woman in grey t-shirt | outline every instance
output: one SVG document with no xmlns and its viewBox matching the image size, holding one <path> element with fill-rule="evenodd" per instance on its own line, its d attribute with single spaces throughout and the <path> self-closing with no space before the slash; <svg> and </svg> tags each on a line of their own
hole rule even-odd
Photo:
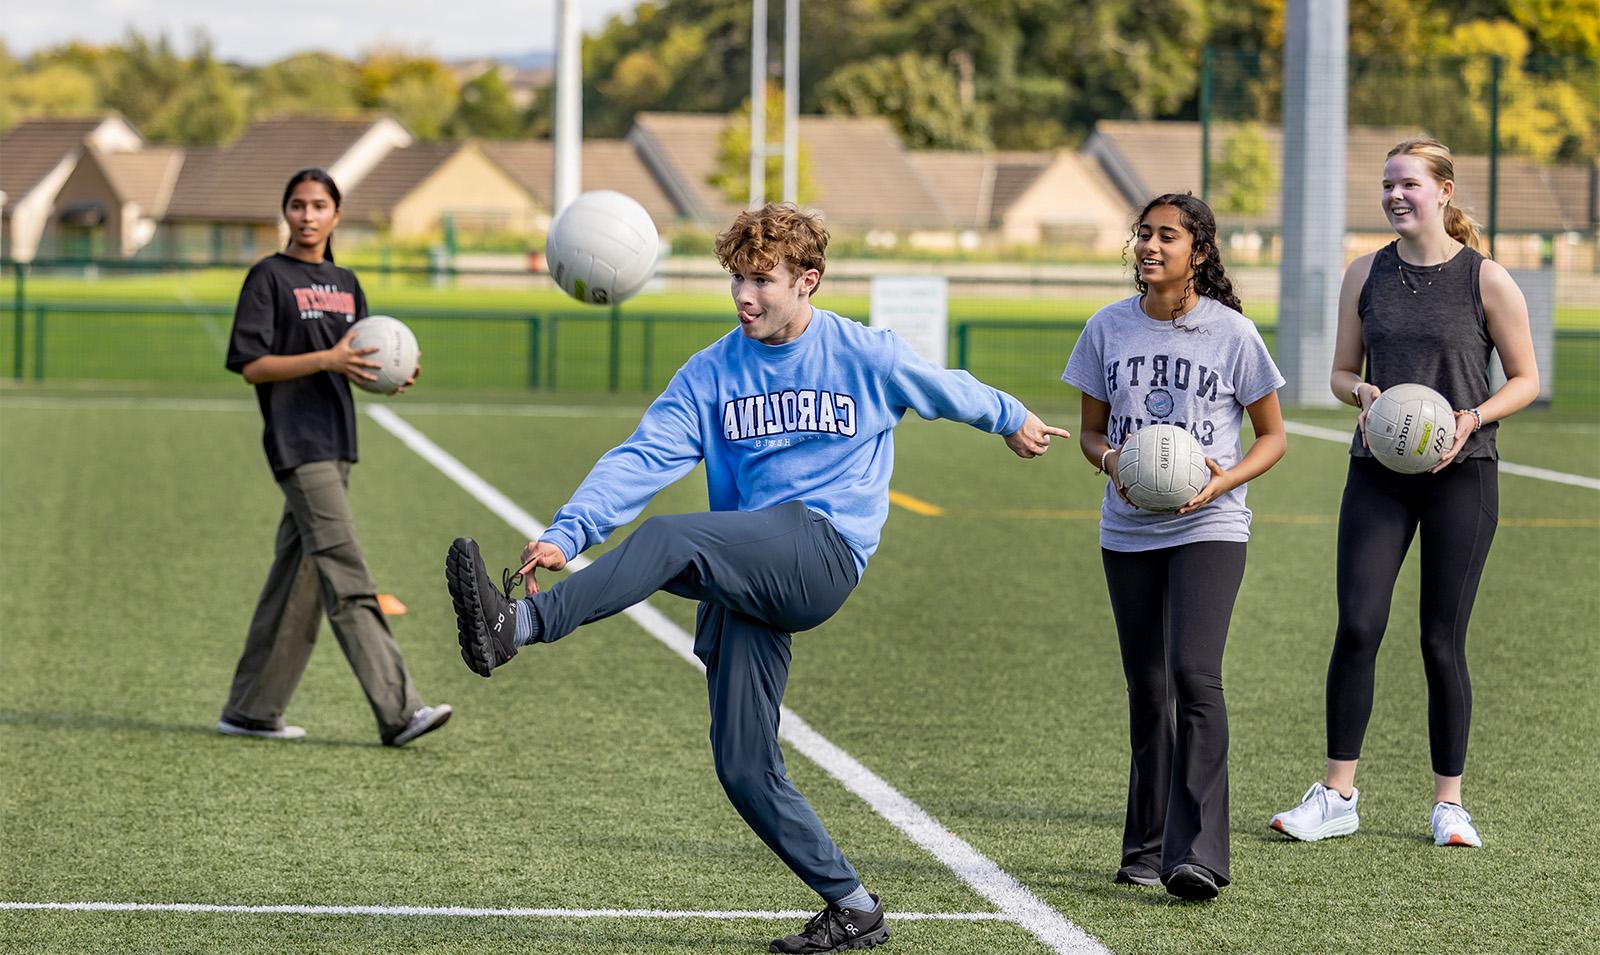
<svg viewBox="0 0 1600 955">
<path fill-rule="evenodd" d="M 1351 834 L 1358 829 L 1356 767 L 1372 707 L 1375 661 L 1388 620 L 1395 580 L 1413 537 L 1421 528 L 1421 639 L 1428 692 L 1428 719 L 1434 791 L 1430 825 L 1435 845 L 1480 846 L 1482 840 L 1460 800 L 1472 694 L 1464 650 L 1469 615 L 1498 520 L 1496 422 L 1524 407 L 1538 395 L 1539 386 L 1525 300 L 1505 268 L 1481 255 L 1482 239 L 1475 223 L 1453 203 L 1454 173 L 1450 151 L 1434 139 L 1412 139 L 1391 149 L 1383 171 L 1382 206 L 1399 239 L 1350 263 L 1341 290 L 1331 389 L 1340 400 L 1360 408 L 1339 521 L 1337 560 L 1338 625 L 1326 683 L 1327 765 L 1325 778 L 1309 787 L 1299 806 L 1273 816 L 1270 827 L 1301 841 Z M 1383 390 L 1405 382 L 1418 382 L 1439 391 L 1455 408 L 1455 442 L 1432 472 L 1407 476 L 1384 469 L 1365 447 L 1365 415 Z M 1508 381 L 1491 395 L 1488 363 L 1497 350 Z"/>
<path fill-rule="evenodd" d="M 1119 882 L 1165 886 L 1172 895 L 1191 900 L 1210 899 L 1230 881 L 1227 790 L 1228 733 L 1220 666 L 1235 597 L 1242 580 L 1251 515 L 1245 504 L 1246 484 L 1280 459 L 1287 443 L 1276 391 L 1284 382 L 1253 323 L 1245 317 L 1222 266 L 1213 215 L 1203 202 L 1189 194 L 1168 194 L 1152 200 L 1141 213 L 1132 241 L 1138 294 L 1107 306 L 1092 316 L 1074 348 L 1063 378 L 1082 392 L 1081 449 L 1092 464 L 1110 475 L 1101 509 L 1101 550 L 1128 685 L 1132 760 Z M 1117 449 L 1140 427 L 1160 423 L 1182 426 L 1200 443 L 1212 474 L 1207 486 L 1175 514 L 1141 511 L 1120 493 Z M 1247 410 L 1257 435 L 1247 454 L 1240 454 L 1240 425 Z"/>
</svg>

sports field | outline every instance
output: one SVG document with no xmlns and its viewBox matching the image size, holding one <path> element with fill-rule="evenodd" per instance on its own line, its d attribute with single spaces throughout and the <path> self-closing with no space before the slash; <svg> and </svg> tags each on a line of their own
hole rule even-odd
<svg viewBox="0 0 1600 955">
<path fill-rule="evenodd" d="M 289 714 L 310 736 L 290 745 L 220 737 L 212 731 L 266 566 L 281 500 L 260 455 L 258 415 L 247 389 L 0 388 L 0 950 L 20 952 L 752 952 L 795 927 L 816 901 L 739 822 L 711 773 L 703 679 L 672 647 L 693 606 L 669 596 L 650 601 L 660 619 L 620 616 L 526 653 L 486 682 L 460 664 L 441 563 L 453 536 L 478 536 L 491 560 L 513 560 L 533 520 L 547 520 L 597 456 L 631 431 L 640 402 L 573 397 L 451 404 L 442 393 L 366 402 L 352 496 L 367 555 L 382 588 L 410 605 L 394 628 L 426 700 L 456 705 L 455 721 L 407 750 L 382 749 L 353 677 L 327 631 Z M 1426 837 L 1430 790 L 1421 666 L 1415 640 L 1416 555 L 1401 578 L 1363 765 L 1363 831 L 1314 846 L 1285 843 L 1264 826 L 1321 772 L 1322 683 L 1332 631 L 1334 523 L 1347 452 L 1310 431 L 1348 428 L 1348 414 L 1295 411 L 1288 457 L 1250 489 L 1256 529 L 1224 669 L 1232 728 L 1233 885 L 1213 905 L 1174 905 L 1161 890 L 1114 886 L 1127 767 L 1124 689 L 1095 539 L 1099 482 L 1072 446 L 1022 463 L 997 440 L 949 423 L 907 422 L 899 431 L 894 488 L 926 514 L 896 506 L 862 585 L 836 619 L 797 639 L 786 724 L 789 769 L 892 916 L 891 952 L 1591 952 L 1600 929 L 1593 884 L 1596 674 L 1600 672 L 1600 423 L 1592 412 L 1527 411 L 1501 429 L 1503 459 L 1502 479 L 1502 522 L 1480 593 L 1470 643 L 1476 707 L 1465 797 L 1487 842 L 1481 851 L 1435 849 Z M 649 514 L 704 508 L 698 475 L 662 493 Z M 1047 417 L 1076 430 L 1075 397 L 1064 387 Z M 482 503 L 495 488 L 529 515 Z"/>
</svg>

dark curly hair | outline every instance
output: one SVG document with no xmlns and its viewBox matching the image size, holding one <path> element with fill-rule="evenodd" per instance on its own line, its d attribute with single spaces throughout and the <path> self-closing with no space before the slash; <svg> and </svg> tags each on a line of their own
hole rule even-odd
<svg viewBox="0 0 1600 955">
<path fill-rule="evenodd" d="M 1242 305 L 1225 272 L 1216 238 L 1217 228 L 1214 214 L 1203 201 L 1189 192 L 1164 194 L 1151 199 L 1135 218 L 1132 232 L 1123 252 L 1123 262 L 1127 265 L 1129 249 L 1138 236 L 1139 226 L 1152 209 L 1161 206 L 1171 206 L 1179 211 L 1181 223 L 1193 238 L 1190 260 L 1192 277 L 1172 316 L 1177 327 L 1177 320 L 1189 298 L 1191 292 L 1213 299 L 1237 311 L 1242 311 Z M 1148 293 L 1148 287 L 1134 269 L 1135 285 L 1141 295 Z"/>
</svg>

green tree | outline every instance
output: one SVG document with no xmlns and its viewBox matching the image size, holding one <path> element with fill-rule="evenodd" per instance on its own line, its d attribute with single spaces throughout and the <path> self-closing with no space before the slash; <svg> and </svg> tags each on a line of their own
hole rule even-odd
<svg viewBox="0 0 1600 955">
<path fill-rule="evenodd" d="M 1279 183 L 1278 173 L 1269 144 L 1258 123 L 1244 123 L 1224 141 L 1221 158 L 1212 166 L 1213 181 L 1211 203 L 1218 212 L 1247 216 L 1256 216 L 1265 213 L 1269 197 L 1277 195 Z"/>
<path fill-rule="evenodd" d="M 102 101 L 104 106 L 121 112 L 136 129 L 145 130 L 175 95 L 188 76 L 187 66 L 174 50 L 164 33 L 152 39 L 131 30 L 122 43 L 114 46 L 108 51 Z"/>
<path fill-rule="evenodd" d="M 438 140 L 445 135 L 447 123 L 456 110 L 458 99 L 458 85 L 448 69 L 434 57 L 413 55 L 398 49 L 374 52 L 359 68 L 360 98 L 362 107 L 389 111 L 421 141 Z"/>
<path fill-rule="evenodd" d="M 195 54 L 187 66 L 187 74 L 174 94 L 152 118 L 143 131 L 150 139 L 194 145 L 215 145 L 230 142 L 242 131 L 247 119 L 245 93 L 235 81 L 228 67 L 213 57 L 209 40 L 197 35 Z"/>
<path fill-rule="evenodd" d="M 37 68 L 16 70 L 13 75 L 1 81 L 5 88 L 4 99 L 18 118 L 38 116 L 77 116 L 93 114 L 97 111 L 99 99 L 95 77 L 76 66 L 63 62 L 56 62 Z"/>
<path fill-rule="evenodd" d="M 906 145 L 915 148 L 982 149 L 990 146 L 986 107 L 976 103 L 962 104 L 956 74 L 931 58 L 905 52 L 894 56 L 881 56 L 837 69 L 819 88 L 819 99 L 824 114 L 885 117 L 894 125 Z"/>
<path fill-rule="evenodd" d="M 360 108 L 360 73 L 355 64 L 335 54 L 317 51 L 295 54 L 257 70 L 249 78 L 253 114 L 257 116 L 287 115 L 299 113 L 333 115 L 353 113 Z"/>
<path fill-rule="evenodd" d="M 748 98 L 735 113 L 719 136 L 716 167 L 708 182 L 734 202 L 744 203 L 749 195 L 751 116 L 750 102 Z M 814 202 L 816 195 L 810 169 L 809 151 L 802 140 L 797 149 L 797 204 L 803 207 Z M 782 199 L 782 156 L 768 155 L 765 162 L 764 192 L 769 202 Z M 781 96 L 769 93 L 766 114 L 766 124 L 769 132 L 782 130 L 783 106 Z"/>
<path fill-rule="evenodd" d="M 491 68 L 462 87 L 457 108 L 449 123 L 450 132 L 456 136 L 475 136 L 491 139 L 514 139 L 522 133 L 524 126 L 522 116 L 512 100 L 510 91 L 497 69 Z"/>
</svg>

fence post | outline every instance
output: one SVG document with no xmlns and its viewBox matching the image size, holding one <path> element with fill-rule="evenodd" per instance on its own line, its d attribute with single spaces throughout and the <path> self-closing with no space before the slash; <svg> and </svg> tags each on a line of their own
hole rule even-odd
<svg viewBox="0 0 1600 955">
<path fill-rule="evenodd" d="M 1209 191 L 1211 168 L 1210 147 L 1212 94 L 1213 48 L 1209 45 L 1203 47 L 1199 104 L 1199 114 L 1201 137 L 1200 157 L 1201 163 L 1201 201 L 1209 201 Z"/>
<path fill-rule="evenodd" d="M 529 390 L 537 390 L 540 382 L 540 318 L 538 314 L 533 314 L 527 319 L 528 341 L 528 359 L 527 386 Z"/>
<path fill-rule="evenodd" d="M 24 288 L 26 264 L 19 262 L 13 262 L 16 282 L 14 308 L 14 349 L 13 376 L 15 380 L 21 381 L 24 373 L 23 353 L 25 333 L 25 313 L 26 301 Z"/>
<path fill-rule="evenodd" d="M 550 321 L 549 346 L 547 350 L 548 372 L 545 379 L 548 387 L 552 391 L 556 389 L 558 380 L 557 370 L 558 342 L 559 335 L 558 331 L 560 319 L 558 314 L 552 313 Z"/>
<path fill-rule="evenodd" d="M 642 365 L 641 378 L 641 390 L 647 392 L 652 390 L 652 379 L 651 368 L 653 361 L 654 316 L 648 316 L 643 319 Z"/>
<path fill-rule="evenodd" d="M 965 321 L 956 323 L 957 350 L 955 367 L 959 369 L 970 370 L 968 365 L 969 349 L 969 332 L 970 324 Z"/>
<path fill-rule="evenodd" d="M 35 307 L 35 326 L 33 347 L 34 351 L 34 358 L 33 377 L 35 382 L 42 382 L 45 374 L 45 335 L 47 306 L 40 305 Z"/>
<path fill-rule="evenodd" d="M 1497 227 L 1498 187 L 1499 117 L 1500 111 L 1502 60 L 1495 54 L 1491 59 L 1489 161 L 1489 189 L 1487 222 L 1489 257 L 1494 258 Z"/>
<path fill-rule="evenodd" d="M 608 388 L 611 393 L 617 393 L 620 389 L 620 327 L 621 323 L 620 314 L 620 304 L 613 303 L 610 310 L 609 333 L 609 353 Z"/>
</svg>

